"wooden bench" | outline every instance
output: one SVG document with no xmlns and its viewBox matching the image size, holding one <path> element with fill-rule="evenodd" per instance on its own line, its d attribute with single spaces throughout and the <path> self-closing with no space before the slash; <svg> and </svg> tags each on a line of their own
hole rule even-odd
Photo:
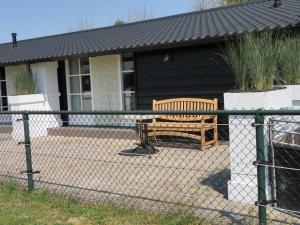
<svg viewBox="0 0 300 225">
<path fill-rule="evenodd" d="M 218 138 L 217 115 L 182 115 L 160 115 L 159 117 L 152 119 L 152 122 L 148 123 L 144 123 L 139 124 L 139 136 L 142 142 L 151 137 L 166 136 L 178 137 L 195 139 L 200 141 L 200 147 L 203 151 L 207 145 L 218 145 Z M 218 100 L 216 99 L 210 100 L 206 99 L 188 98 L 178 98 L 174 99 L 170 99 L 164 100 L 159 101 L 153 100 L 153 111 L 181 111 L 214 110 L 218 110 Z M 210 136 L 213 138 L 208 138 L 207 131 L 210 131 Z"/>
</svg>

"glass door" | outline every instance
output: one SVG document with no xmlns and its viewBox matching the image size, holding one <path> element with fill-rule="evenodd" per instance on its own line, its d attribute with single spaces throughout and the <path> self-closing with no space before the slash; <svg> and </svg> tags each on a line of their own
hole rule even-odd
<svg viewBox="0 0 300 225">
<path fill-rule="evenodd" d="M 8 107 L 7 92 L 6 82 L 5 69 L 4 67 L 0 67 L 0 111 L 8 111 Z M 7 124 L 11 123 L 11 116 L 9 115 L 0 115 L 0 124 Z"/>
<path fill-rule="evenodd" d="M 0 111 L 7 111 L 8 109 L 7 95 L 6 82 L 5 71 L 4 67 L 1 67 L 0 70 Z"/>
<path fill-rule="evenodd" d="M 74 111 L 92 111 L 92 104 L 91 83 L 90 68 L 89 57 L 84 57 L 86 58 L 82 58 L 72 59 L 68 60 L 67 72 L 68 98 L 68 106 L 69 110 Z M 94 125 L 94 120 L 93 116 L 81 115 L 69 115 L 69 125 L 79 125 L 83 126 L 90 125 Z"/>
<path fill-rule="evenodd" d="M 69 87 L 69 91 L 68 96 L 69 94 L 70 109 L 73 111 L 88 111 L 92 110 L 91 84 L 90 73 L 89 58 L 82 58 L 78 59 L 74 59 L 68 60 L 69 70 L 68 79 Z"/>
<path fill-rule="evenodd" d="M 128 111 L 137 109 L 136 108 L 135 83 L 135 75 L 134 58 L 132 54 L 126 54 L 128 55 L 123 55 L 122 60 L 122 70 L 123 84 L 123 88 L 122 92 L 123 96 L 123 102 L 124 110 Z"/>
</svg>

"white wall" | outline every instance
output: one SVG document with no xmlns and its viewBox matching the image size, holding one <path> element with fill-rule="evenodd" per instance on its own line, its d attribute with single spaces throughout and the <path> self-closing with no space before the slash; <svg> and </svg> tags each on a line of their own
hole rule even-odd
<svg viewBox="0 0 300 225">
<path fill-rule="evenodd" d="M 292 104 L 295 109 L 300 109 L 300 85 L 288 85 L 286 86 L 287 88 L 290 92 L 292 100 Z"/>
<path fill-rule="evenodd" d="M 57 109 L 53 109 L 53 104 L 49 103 L 49 99 L 54 99 L 48 97 L 47 94 L 35 94 L 31 95 L 9 96 L 8 99 L 9 104 L 12 111 L 51 111 Z M 31 138 L 47 136 L 48 132 L 48 128 L 52 128 L 61 126 L 61 120 L 59 115 L 48 115 L 29 115 L 29 124 L 30 134 Z M 13 139 L 21 140 L 24 138 L 23 125 L 23 121 L 18 119 L 22 119 L 22 115 L 12 115 L 12 124 L 13 128 L 12 135 Z"/>
<path fill-rule="evenodd" d="M 46 100 L 47 104 L 50 104 L 44 108 L 46 109 L 44 110 L 60 110 L 59 96 L 60 96 L 58 84 L 57 71 L 58 65 L 57 61 L 53 62 L 47 62 L 41 63 L 31 64 L 32 73 L 35 79 L 37 92 L 39 94 L 44 94 L 47 99 Z"/>
<path fill-rule="evenodd" d="M 59 89 L 58 90 L 58 85 L 57 72 L 58 64 L 55 60 L 55 62 L 50 62 L 31 64 L 31 67 L 33 75 L 35 79 L 37 91 L 37 93 L 42 94 L 53 94 L 51 93 L 57 94 Z M 21 72 L 25 70 L 25 65 L 19 65 L 17 66 L 9 66 L 5 67 L 7 91 L 8 96 L 11 96 L 16 95 L 15 90 L 15 81 L 17 77 Z"/>
<path fill-rule="evenodd" d="M 25 69 L 25 65 L 16 66 L 12 66 L 6 67 L 6 73 L 8 96 L 8 100 L 9 106 L 12 111 L 32 110 L 41 111 L 56 111 L 60 109 L 59 98 L 60 94 L 59 94 L 57 73 L 58 63 L 56 62 L 45 62 L 41 63 L 31 64 L 32 71 L 36 84 L 36 94 L 16 96 L 15 87 L 15 80 L 18 75 Z M 60 126 L 61 122 L 59 116 L 51 115 L 30 115 L 30 127 L 31 137 L 38 137 L 47 135 L 47 129 L 52 127 L 56 127 Z M 22 123 L 16 120 L 21 116 L 12 116 L 12 120 L 13 130 L 12 134 L 14 139 L 21 139 L 23 136 Z"/>
<path fill-rule="evenodd" d="M 36 81 L 37 89 L 37 93 L 44 94 L 55 93 L 56 95 L 59 91 L 58 87 L 58 83 L 57 72 L 58 64 L 55 60 L 55 62 L 50 62 L 31 64 L 32 73 Z"/>
</svg>

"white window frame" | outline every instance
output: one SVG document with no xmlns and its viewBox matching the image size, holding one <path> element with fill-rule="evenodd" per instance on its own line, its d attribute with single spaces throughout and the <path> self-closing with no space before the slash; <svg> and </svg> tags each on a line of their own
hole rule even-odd
<svg viewBox="0 0 300 225">
<path fill-rule="evenodd" d="M 74 74 L 70 75 L 69 66 L 69 60 L 73 60 L 71 59 L 66 60 L 66 64 L 65 62 L 66 68 L 67 88 L 68 106 L 69 109 L 73 111 L 74 111 L 72 107 L 71 100 L 71 96 L 79 96 L 80 98 L 80 111 L 84 111 L 83 106 L 83 99 L 82 101 L 83 96 L 87 95 L 91 96 L 91 103 L 92 105 L 90 110 L 87 111 L 89 111 L 93 110 L 92 91 L 92 90 L 90 92 L 86 93 L 81 92 L 79 93 L 71 93 L 71 87 L 70 78 L 73 77 L 79 77 L 79 87 L 81 91 L 82 89 L 82 80 L 81 78 L 85 76 L 89 76 L 90 78 L 90 83 L 91 81 L 91 68 L 90 59 L 91 58 L 87 57 L 89 61 L 90 73 L 88 74 L 81 74 L 80 62 L 80 58 L 75 58 L 77 61 L 78 68 L 79 74 Z M 91 87 L 92 88 L 92 84 Z"/>
</svg>

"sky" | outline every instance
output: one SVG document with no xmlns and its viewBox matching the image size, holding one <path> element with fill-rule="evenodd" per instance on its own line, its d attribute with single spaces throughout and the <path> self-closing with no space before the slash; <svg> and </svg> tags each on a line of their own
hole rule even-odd
<svg viewBox="0 0 300 225">
<path fill-rule="evenodd" d="M 16 32 L 18 40 L 62 33 L 70 31 L 75 28 L 80 24 L 85 23 L 96 28 L 111 25 L 118 19 L 126 21 L 130 12 L 138 11 L 146 7 L 155 17 L 161 17 L 191 11 L 194 0 L 1 0 L 0 27 L 0 43 L 11 42 L 11 32 Z M 214 0 L 205 0 L 208 1 L 216 1 Z"/>
</svg>

